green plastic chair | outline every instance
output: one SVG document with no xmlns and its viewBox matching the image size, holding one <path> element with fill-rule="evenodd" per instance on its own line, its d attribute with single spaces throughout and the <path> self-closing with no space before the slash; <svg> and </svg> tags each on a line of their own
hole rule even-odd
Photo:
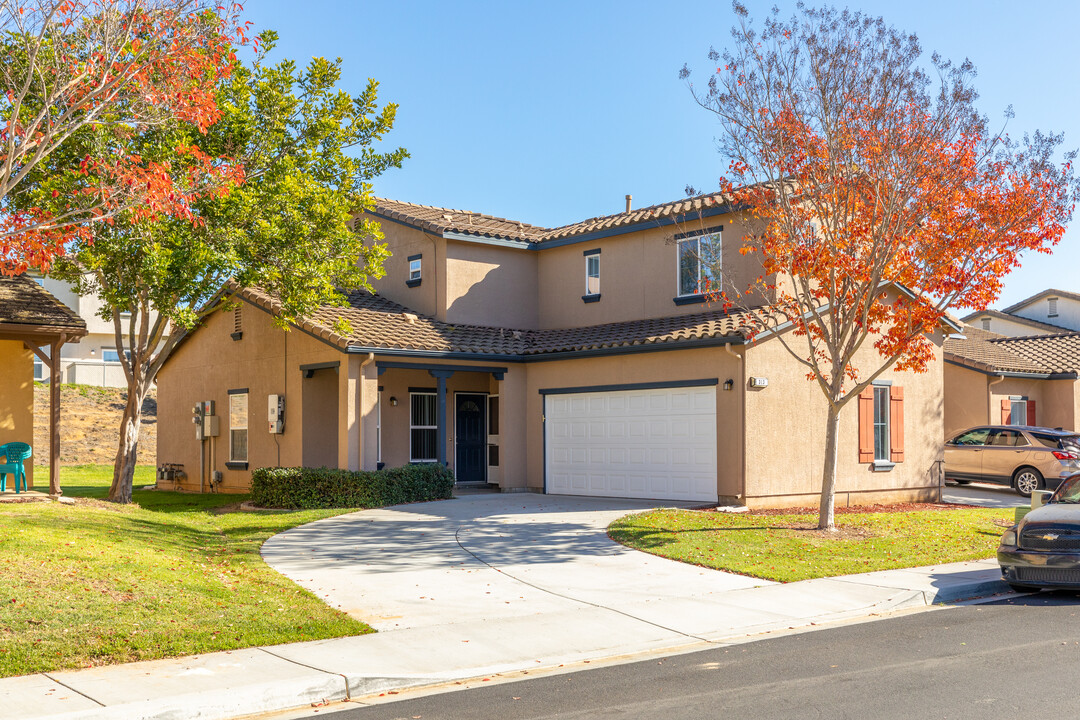
<svg viewBox="0 0 1080 720">
<path fill-rule="evenodd" d="M 29 444 L 20 442 L 12 442 L 0 446 L 0 456 L 5 457 L 5 462 L 0 465 L 0 493 L 6 490 L 6 477 L 8 473 L 12 473 L 15 483 L 15 492 L 19 494 L 20 478 L 23 490 L 28 490 L 24 462 L 32 456 L 32 449 Z"/>
</svg>

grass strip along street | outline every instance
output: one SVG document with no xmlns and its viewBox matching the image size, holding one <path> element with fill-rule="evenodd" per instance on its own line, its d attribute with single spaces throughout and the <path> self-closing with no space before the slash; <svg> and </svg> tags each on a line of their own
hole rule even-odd
<svg viewBox="0 0 1080 720">
<path fill-rule="evenodd" d="M 76 505 L 53 503 L 0 504 L 0 676 L 150 659 L 368 633 L 372 628 L 333 609 L 262 562 L 258 549 L 266 538 L 289 528 L 350 510 L 314 510 L 291 512 L 235 512 L 244 495 L 194 494 L 138 490 L 154 481 L 152 466 L 137 468 L 133 505 L 123 506 L 105 502 L 112 472 L 109 466 L 62 467 L 60 480 L 66 496 L 78 498 Z"/>
<path fill-rule="evenodd" d="M 630 515 L 613 522 L 608 531 L 610 538 L 627 546 L 659 556 L 706 567 L 781 582 L 981 559 L 994 556 L 1002 531 L 1013 522 L 1014 510 L 941 505 L 933 506 L 920 505 L 904 511 L 837 509 L 837 533 L 817 532 L 815 511 L 735 513 L 668 509 Z"/>
</svg>

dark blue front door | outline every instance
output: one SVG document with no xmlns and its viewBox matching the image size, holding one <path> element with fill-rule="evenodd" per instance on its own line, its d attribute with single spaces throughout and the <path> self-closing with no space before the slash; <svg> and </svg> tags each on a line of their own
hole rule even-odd
<svg viewBox="0 0 1080 720">
<path fill-rule="evenodd" d="M 460 394 L 456 394 L 456 458 L 455 467 L 457 482 L 461 483 L 474 482 L 486 482 L 486 473 L 487 429 L 486 414 L 487 396 L 479 394 Z"/>
</svg>

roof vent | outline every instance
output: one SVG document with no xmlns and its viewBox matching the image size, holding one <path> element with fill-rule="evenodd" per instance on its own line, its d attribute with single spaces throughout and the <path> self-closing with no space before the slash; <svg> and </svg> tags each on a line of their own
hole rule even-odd
<svg viewBox="0 0 1080 720">
<path fill-rule="evenodd" d="M 448 222 L 452 222 L 453 218 L 454 217 L 450 214 L 444 214 L 443 213 L 442 218 Z"/>
<path fill-rule="evenodd" d="M 418 315 L 411 313 L 403 313 L 404 317 L 405 317 L 409 324 L 415 324 L 418 319 Z"/>
<path fill-rule="evenodd" d="M 628 194 L 625 197 L 625 212 L 627 213 L 631 212 L 632 206 L 632 195 Z"/>
</svg>

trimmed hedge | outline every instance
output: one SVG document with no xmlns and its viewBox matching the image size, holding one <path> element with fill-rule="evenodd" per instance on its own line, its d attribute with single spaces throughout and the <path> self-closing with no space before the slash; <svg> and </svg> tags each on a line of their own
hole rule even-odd
<svg viewBox="0 0 1080 720">
<path fill-rule="evenodd" d="M 452 498 L 454 476 L 451 470 L 439 463 L 424 463 L 373 471 L 351 471 L 327 468 L 258 468 L 252 472 L 251 499 L 255 505 L 268 508 L 304 509 L 349 508 L 374 508 L 407 503 L 446 499 Z"/>
</svg>

